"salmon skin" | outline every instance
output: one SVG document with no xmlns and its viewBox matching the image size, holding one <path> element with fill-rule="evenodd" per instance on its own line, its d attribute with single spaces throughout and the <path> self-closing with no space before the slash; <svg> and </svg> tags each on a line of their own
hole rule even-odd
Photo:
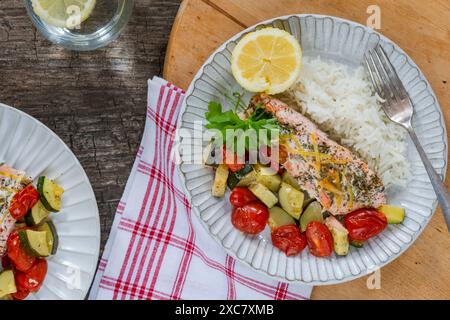
<svg viewBox="0 0 450 320">
<path fill-rule="evenodd" d="M 25 172 L 16 170 L 3 164 L 4 165 L 0 165 L 0 257 L 6 253 L 7 247 L 7 239 L 15 226 L 16 220 L 11 215 L 8 210 L 12 199 L 16 193 L 23 189 L 27 185 L 32 181 L 25 176 Z"/>
<path fill-rule="evenodd" d="M 386 203 L 383 183 L 376 173 L 370 169 L 367 164 L 351 151 L 332 140 L 310 120 L 281 101 L 265 94 L 257 94 L 251 100 L 250 107 L 246 110 L 247 114 L 252 113 L 256 107 L 260 107 L 277 119 L 281 127 L 280 136 L 280 164 L 286 169 L 288 173 L 296 179 L 309 196 L 318 200 L 326 211 L 334 215 L 344 215 L 360 208 L 376 208 Z"/>
</svg>

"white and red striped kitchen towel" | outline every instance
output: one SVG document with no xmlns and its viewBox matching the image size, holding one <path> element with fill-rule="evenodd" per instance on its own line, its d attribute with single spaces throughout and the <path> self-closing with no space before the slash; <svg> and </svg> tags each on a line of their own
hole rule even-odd
<svg viewBox="0 0 450 320">
<path fill-rule="evenodd" d="M 90 293 L 90 299 L 308 299 L 311 293 L 312 287 L 278 282 L 256 272 L 227 255 L 223 248 L 213 240 L 197 219 L 191 212 L 190 205 L 183 192 L 176 166 L 171 158 L 177 119 L 184 96 L 184 91 L 161 79 L 156 77 L 148 82 L 148 103 L 146 123 L 142 142 L 114 220 L 113 226 Z"/>
</svg>

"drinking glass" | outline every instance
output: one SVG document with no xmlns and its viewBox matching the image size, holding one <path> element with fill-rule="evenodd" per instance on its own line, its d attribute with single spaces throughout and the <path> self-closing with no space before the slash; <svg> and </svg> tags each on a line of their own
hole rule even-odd
<svg viewBox="0 0 450 320">
<path fill-rule="evenodd" d="M 59 27 L 45 22 L 34 10 L 32 0 L 23 0 L 28 13 L 37 29 L 50 41 L 71 50 L 84 51 L 93 50 L 105 46 L 117 38 L 126 25 L 131 15 L 133 7 L 133 0 L 96 0 L 94 9 L 86 20 L 80 23 L 75 27 L 71 28 L 63 27 Z"/>
</svg>

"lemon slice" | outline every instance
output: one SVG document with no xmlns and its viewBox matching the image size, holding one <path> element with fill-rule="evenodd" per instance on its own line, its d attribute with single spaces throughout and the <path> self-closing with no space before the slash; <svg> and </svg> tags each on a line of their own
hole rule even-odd
<svg viewBox="0 0 450 320">
<path fill-rule="evenodd" d="M 246 34 L 238 43 L 232 53 L 231 66 L 233 75 L 238 83 L 245 89 L 251 92 L 265 92 L 269 94 L 275 94 L 280 93 L 288 89 L 297 79 L 300 73 L 302 58 L 302 50 L 296 38 L 287 32 L 276 28 L 266 28 Z"/>
<path fill-rule="evenodd" d="M 63 28 L 75 29 L 78 26 L 90 16 L 95 6 L 96 0 L 32 0 L 33 11 L 47 24 Z"/>
</svg>

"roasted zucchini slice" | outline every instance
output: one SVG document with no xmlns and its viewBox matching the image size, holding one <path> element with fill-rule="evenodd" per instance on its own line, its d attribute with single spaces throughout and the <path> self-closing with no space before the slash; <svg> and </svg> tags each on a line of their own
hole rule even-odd
<svg viewBox="0 0 450 320">
<path fill-rule="evenodd" d="M 329 217 L 325 219 L 325 224 L 331 232 L 333 238 L 334 246 L 334 250 L 337 255 L 344 256 L 348 254 L 349 248 L 348 232 L 346 228 L 333 216 L 329 216 Z"/>
<path fill-rule="evenodd" d="M 253 168 L 250 164 L 246 164 L 242 169 L 236 172 L 230 172 L 228 178 L 227 183 L 228 187 L 232 190 L 233 189 L 237 186 L 240 186 L 239 182 L 252 172 L 253 172 Z"/>
<path fill-rule="evenodd" d="M 47 232 L 43 231 L 37 231 L 29 229 L 25 230 L 19 230 L 19 238 L 23 247 L 33 256 L 41 258 L 49 256 L 52 253 L 48 245 Z"/>
<path fill-rule="evenodd" d="M 255 165 L 256 177 L 256 182 L 262 184 L 267 187 L 270 191 L 275 192 L 279 190 L 281 183 L 281 178 L 272 168 L 259 165 Z"/>
<path fill-rule="evenodd" d="M 278 199 L 275 194 L 270 191 L 267 187 L 262 184 L 258 183 L 254 183 L 256 184 L 253 184 L 248 187 L 251 192 L 269 208 L 272 208 L 278 201 Z"/>
<path fill-rule="evenodd" d="M 217 168 L 216 172 L 215 173 L 215 177 L 212 188 L 212 195 L 216 197 L 222 197 L 225 195 L 227 184 L 228 177 L 229 173 L 228 166 L 224 164 L 220 164 Z"/>
<path fill-rule="evenodd" d="M 52 221 L 51 220 L 47 220 L 46 222 L 39 226 L 37 228 L 38 231 L 44 231 L 48 234 L 46 234 L 47 240 L 47 244 L 49 248 L 49 250 L 52 255 L 56 254 L 59 243 L 59 239 L 56 228 Z"/>
<path fill-rule="evenodd" d="M 25 217 L 25 221 L 27 226 L 34 226 L 39 224 L 45 220 L 49 216 L 50 212 L 44 206 L 41 201 L 38 201 L 33 207 L 27 214 Z"/>
<path fill-rule="evenodd" d="M 322 207 L 319 202 L 315 201 L 313 201 L 307 206 L 302 215 L 300 219 L 300 228 L 302 232 L 305 232 L 308 224 L 313 221 L 318 221 L 322 223 L 323 223 L 324 220 L 322 212 Z"/>
<path fill-rule="evenodd" d="M 269 216 L 268 223 L 271 229 L 274 229 L 280 227 L 280 226 L 289 225 L 295 224 L 295 220 L 284 210 L 277 206 L 275 206 L 269 209 Z"/>
<path fill-rule="evenodd" d="M 401 207 L 397 206 L 389 205 L 383 205 L 377 209 L 385 215 L 389 224 L 399 224 L 403 222 L 405 217 L 405 209 Z"/>
<path fill-rule="evenodd" d="M 15 283 L 14 273 L 12 270 L 8 269 L 3 271 L 0 274 L 0 299 L 3 300 L 9 300 L 10 294 L 17 292 L 17 289 Z"/>
<path fill-rule="evenodd" d="M 298 220 L 302 212 L 303 206 L 304 196 L 303 192 L 296 189 L 290 185 L 286 183 L 282 182 L 281 187 L 279 191 L 279 200 L 282 208 L 294 218 Z"/>
<path fill-rule="evenodd" d="M 64 189 L 57 184 L 53 181 L 49 179 L 44 176 L 40 176 L 38 180 L 37 188 L 40 196 L 40 200 L 46 209 L 52 212 L 57 212 L 61 210 L 61 199 L 64 192 Z"/>
<path fill-rule="evenodd" d="M 298 190 L 301 190 L 301 188 L 297 180 L 293 177 L 286 171 L 285 171 L 282 176 L 282 181 L 292 186 Z"/>
<path fill-rule="evenodd" d="M 248 186 L 256 181 L 256 172 L 253 170 L 251 171 L 243 177 L 240 180 L 237 184 L 238 187 L 248 187 Z"/>
</svg>

